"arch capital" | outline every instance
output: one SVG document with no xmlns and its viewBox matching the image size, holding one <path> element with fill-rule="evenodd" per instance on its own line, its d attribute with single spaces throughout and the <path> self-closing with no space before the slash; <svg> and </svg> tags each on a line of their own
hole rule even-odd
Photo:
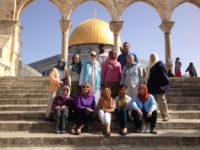
<svg viewBox="0 0 200 150">
<path fill-rule="evenodd" d="M 60 19 L 60 24 L 61 30 L 62 32 L 66 32 L 69 31 L 70 27 L 71 29 L 72 24 L 71 20 L 62 19 L 61 21 Z"/>
<path fill-rule="evenodd" d="M 160 26 L 159 26 L 161 30 L 165 33 L 170 33 L 172 28 L 173 27 L 175 22 L 171 21 L 163 21 Z"/>
<path fill-rule="evenodd" d="M 119 34 L 120 30 L 122 29 L 123 25 L 124 22 L 122 21 L 111 21 L 110 23 L 110 27 L 111 31 L 115 34 Z"/>
</svg>

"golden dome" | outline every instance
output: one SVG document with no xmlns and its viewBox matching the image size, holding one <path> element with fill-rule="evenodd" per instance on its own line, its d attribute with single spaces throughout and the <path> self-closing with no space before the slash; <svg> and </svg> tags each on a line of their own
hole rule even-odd
<svg viewBox="0 0 200 150">
<path fill-rule="evenodd" d="M 112 33 L 110 29 L 108 23 L 102 20 L 93 18 L 95 19 L 90 19 L 83 22 L 71 33 L 69 40 L 69 47 L 71 46 L 85 44 L 101 44 L 114 45 L 114 41 L 113 32 Z"/>
</svg>

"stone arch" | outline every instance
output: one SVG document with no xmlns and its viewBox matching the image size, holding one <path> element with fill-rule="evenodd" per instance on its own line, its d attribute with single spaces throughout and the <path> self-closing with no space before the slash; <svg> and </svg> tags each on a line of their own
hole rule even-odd
<svg viewBox="0 0 200 150">
<path fill-rule="evenodd" d="M 185 3 L 189 3 L 199 8 L 200 10 L 200 1 L 198 0 L 181 0 L 175 4 L 172 9 L 171 14 L 172 15 L 176 8 L 177 8 L 181 5 Z"/>
<path fill-rule="evenodd" d="M 125 11 L 126 11 L 128 7 L 135 4 L 136 3 L 141 2 L 146 4 L 150 6 L 154 9 L 156 9 L 154 10 L 156 11 L 162 20 L 164 18 L 162 6 L 163 8 L 163 6 L 161 2 L 157 2 L 153 0 L 138 0 L 140 1 L 132 0 L 128 0 L 125 4 L 120 15 L 120 18 L 122 16 Z"/>
<path fill-rule="evenodd" d="M 173 57 L 174 61 L 176 57 L 180 57 L 182 60 L 182 71 L 184 74 L 184 71 L 187 67 L 190 61 L 191 62 L 192 61 L 195 65 L 199 73 L 199 68 L 197 67 L 198 61 L 198 55 L 200 46 L 199 43 L 199 35 L 200 31 L 198 27 L 199 27 L 200 22 L 199 21 L 200 11 L 199 6 L 192 2 L 187 1 L 183 1 L 177 5 L 176 6 L 172 13 L 172 17 L 173 19 L 176 23 L 174 27 L 173 28 L 173 33 L 172 40 L 174 44 L 173 45 L 173 53 L 174 53 Z M 188 12 L 186 13 L 188 14 L 184 15 L 180 12 Z M 191 9 L 191 11 L 187 11 L 187 9 Z M 195 16 L 191 15 L 193 14 L 197 14 Z M 185 53 L 180 53 L 182 52 L 184 52 Z M 180 48 L 181 50 L 181 52 L 180 52 Z"/>
<path fill-rule="evenodd" d="M 69 13 L 69 17 L 70 19 L 71 15 L 81 4 L 86 3 L 90 1 L 92 1 L 100 4 L 104 6 L 104 7 L 107 11 L 113 20 L 114 17 L 113 16 L 112 6 L 110 1 L 100 0 L 74 0 L 71 6 L 71 10 L 72 10 L 70 14 Z"/>
<path fill-rule="evenodd" d="M 20 17 L 24 11 L 29 5 L 35 1 L 36 0 L 22 0 L 18 2 L 17 5 L 15 17 L 15 21 L 16 19 L 17 21 L 21 18 Z M 53 4 L 57 7 L 61 15 L 61 10 L 59 6 L 55 3 L 52 1 L 51 0 L 52 4 Z"/>
</svg>

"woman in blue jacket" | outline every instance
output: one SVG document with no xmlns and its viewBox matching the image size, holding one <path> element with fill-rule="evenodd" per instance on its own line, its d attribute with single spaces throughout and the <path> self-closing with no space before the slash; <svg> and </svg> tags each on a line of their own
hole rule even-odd
<svg viewBox="0 0 200 150">
<path fill-rule="evenodd" d="M 131 104 L 133 110 L 132 113 L 137 130 L 138 133 L 140 133 L 142 132 L 143 124 L 143 119 L 144 119 L 151 124 L 150 129 L 150 133 L 154 134 L 158 134 L 157 133 L 154 129 L 156 125 L 157 119 L 157 104 L 153 96 L 154 95 L 149 94 L 147 87 L 145 84 L 143 84 L 139 86 L 138 91 L 138 95 L 134 97 L 132 104 L 132 106 Z"/>
</svg>

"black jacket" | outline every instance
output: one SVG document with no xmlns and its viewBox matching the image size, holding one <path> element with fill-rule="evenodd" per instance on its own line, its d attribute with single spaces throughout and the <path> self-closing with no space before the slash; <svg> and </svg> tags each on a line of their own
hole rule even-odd
<svg viewBox="0 0 200 150">
<path fill-rule="evenodd" d="M 148 87 L 149 92 L 152 94 L 158 94 L 165 93 L 167 87 L 168 89 L 169 85 L 169 80 L 168 76 L 167 71 L 164 65 L 161 61 L 159 61 L 150 69 L 150 73 L 147 85 Z M 165 90 L 163 90 L 159 87 L 165 87 Z"/>
</svg>

